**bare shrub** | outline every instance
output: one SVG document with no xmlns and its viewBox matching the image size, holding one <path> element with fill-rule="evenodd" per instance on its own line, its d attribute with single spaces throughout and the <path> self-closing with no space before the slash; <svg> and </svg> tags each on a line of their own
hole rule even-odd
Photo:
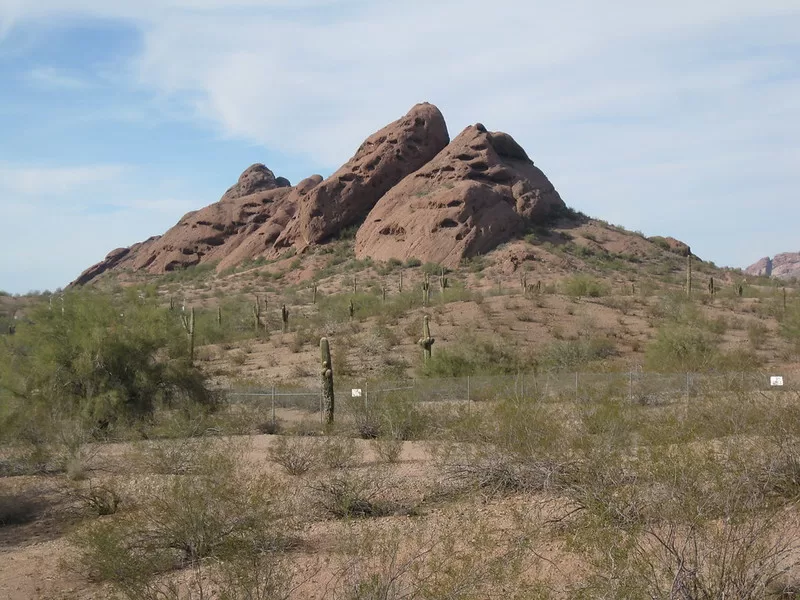
<svg viewBox="0 0 800 600">
<path fill-rule="evenodd" d="M 491 528 L 472 519 L 456 528 L 432 531 L 423 526 L 399 525 L 387 530 L 375 531 L 352 530 L 344 537 L 343 546 L 330 590 L 332 598 L 346 600 L 389 600 L 435 598 L 511 598 L 522 597 L 518 588 L 524 544 L 515 536 Z"/>
<path fill-rule="evenodd" d="M 342 469 L 355 467 L 362 460 L 362 451 L 354 439 L 350 437 L 334 436 L 328 436 L 321 441 L 321 454 L 322 462 L 328 467 L 332 469 Z"/>
<path fill-rule="evenodd" d="M 334 518 L 376 517 L 388 514 L 391 510 L 390 504 L 378 499 L 386 486 L 386 477 L 384 473 L 374 471 L 358 473 L 352 472 L 340 473 L 313 482 L 308 486 L 315 494 L 315 501 L 318 507 Z"/>
<path fill-rule="evenodd" d="M 97 521 L 73 534 L 72 543 L 76 548 L 75 565 L 92 579 L 109 582 L 128 598 L 174 597 L 152 594 L 172 588 L 161 586 L 158 575 L 187 565 L 196 565 L 202 559 L 246 560 L 268 555 L 286 547 L 288 534 L 293 528 L 293 521 L 278 509 L 290 505 L 288 496 L 278 500 L 280 487 L 269 478 L 260 474 L 244 461 L 242 448 L 227 446 L 206 456 L 193 474 L 147 481 L 138 500 L 141 508 L 106 520 Z"/>
<path fill-rule="evenodd" d="M 324 449 L 321 440 L 311 437 L 278 436 L 269 451 L 269 459 L 283 467 L 285 471 L 291 475 L 302 475 L 320 466 L 324 455 Z"/>
<path fill-rule="evenodd" d="M 392 437 L 379 437 L 371 441 L 373 448 L 378 456 L 383 462 L 392 463 L 398 462 L 403 449 L 403 440 Z"/>
</svg>

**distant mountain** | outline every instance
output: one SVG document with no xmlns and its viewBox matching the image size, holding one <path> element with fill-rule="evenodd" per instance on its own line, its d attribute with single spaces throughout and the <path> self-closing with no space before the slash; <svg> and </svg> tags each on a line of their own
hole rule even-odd
<svg viewBox="0 0 800 600">
<path fill-rule="evenodd" d="M 765 276 L 785 279 L 800 278 L 800 252 L 779 253 L 774 258 L 765 257 L 745 269 L 745 274 L 756 276 Z"/>
</svg>

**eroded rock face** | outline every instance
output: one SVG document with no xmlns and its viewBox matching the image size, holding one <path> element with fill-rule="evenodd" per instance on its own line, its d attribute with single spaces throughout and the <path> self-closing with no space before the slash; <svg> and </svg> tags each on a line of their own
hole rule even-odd
<svg viewBox="0 0 800 600">
<path fill-rule="evenodd" d="M 162 236 L 156 236 L 133 246 L 112 251 L 104 260 L 83 272 L 72 284 L 79 285 L 87 283 L 106 271 L 127 268 L 155 273 L 163 273 L 209 261 L 221 261 L 236 250 L 246 239 L 264 224 L 272 220 L 287 223 L 293 213 L 292 208 L 286 206 L 284 201 L 293 189 L 284 178 L 277 178 L 265 165 L 257 164 L 245 170 L 235 185 L 228 189 L 219 201 L 200 210 L 188 213 L 173 227 Z"/>
<path fill-rule="evenodd" d="M 794 252 L 792 253 L 781 253 L 772 258 L 766 257 L 761 259 L 757 262 L 745 269 L 745 274 L 756 276 L 770 276 L 782 279 L 800 278 L 800 252 Z"/>
<path fill-rule="evenodd" d="M 297 203 L 296 214 L 275 242 L 276 248 L 294 246 L 301 250 L 310 244 L 323 242 L 347 227 L 360 222 L 379 200 L 385 194 L 404 178 L 432 160 L 450 141 L 444 117 L 433 104 L 423 103 L 414 106 L 407 115 L 369 136 L 350 160 L 331 176 L 305 193 L 297 189 L 289 200 Z"/>
<path fill-rule="evenodd" d="M 369 256 L 377 260 L 417 258 L 425 262 L 436 262 L 451 267 L 457 266 L 461 259 L 488 252 L 499 245 L 523 234 L 528 225 L 542 222 L 566 208 L 558 193 L 543 173 L 533 163 L 519 144 L 509 134 L 490 132 L 480 123 L 467 128 L 430 162 L 404 179 L 383 197 L 369 214 L 356 236 L 356 257 L 363 258 Z"/>
</svg>

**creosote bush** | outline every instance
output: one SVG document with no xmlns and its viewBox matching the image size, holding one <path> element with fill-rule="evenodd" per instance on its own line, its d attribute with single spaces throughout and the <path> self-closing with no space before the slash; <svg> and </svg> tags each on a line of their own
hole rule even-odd
<svg viewBox="0 0 800 600">
<path fill-rule="evenodd" d="M 124 513 L 85 526 L 71 537 L 77 552 L 74 565 L 95 580 L 106 581 L 127 598 L 163 597 L 154 595 L 161 585 L 159 577 L 175 569 L 196 565 L 204 558 L 233 562 L 265 560 L 285 548 L 294 526 L 285 511 L 290 504 L 277 484 L 248 465 L 244 458 L 244 448 L 233 444 L 225 444 L 200 458 L 194 474 L 147 480 L 141 488 L 134 507 Z"/>
</svg>

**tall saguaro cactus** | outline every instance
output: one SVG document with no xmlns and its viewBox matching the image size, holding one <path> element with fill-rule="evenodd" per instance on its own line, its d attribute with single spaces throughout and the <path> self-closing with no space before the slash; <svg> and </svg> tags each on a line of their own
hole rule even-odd
<svg viewBox="0 0 800 600">
<path fill-rule="evenodd" d="M 317 300 L 317 284 L 315 281 L 312 285 L 312 304 L 316 304 Z"/>
<path fill-rule="evenodd" d="M 715 295 L 716 291 L 715 282 L 713 276 L 709 278 L 708 289 L 709 292 L 712 297 Z"/>
<path fill-rule="evenodd" d="M 326 417 L 327 424 L 332 424 L 334 420 L 334 414 L 335 402 L 334 395 L 333 374 L 330 350 L 327 338 L 323 337 L 320 340 L 320 348 L 322 365 L 321 374 L 321 380 L 323 404 Z"/>
<path fill-rule="evenodd" d="M 357 294 L 357 276 L 355 275 L 353 275 L 352 284 L 352 291 L 353 295 Z"/>
<path fill-rule="evenodd" d="M 348 310 L 350 322 L 354 319 L 355 313 L 355 306 L 352 300 L 352 298 L 349 302 Z"/>
<path fill-rule="evenodd" d="M 400 294 L 401 293 L 403 292 L 403 272 L 401 269 L 399 276 L 399 286 L 398 290 Z"/>
<path fill-rule="evenodd" d="M 444 290 L 448 287 L 448 279 L 445 275 L 445 271 L 443 266 L 440 272 L 439 280 L 440 292 L 444 294 Z"/>
<path fill-rule="evenodd" d="M 283 304 L 281 309 L 282 329 L 282 333 L 287 333 L 289 326 L 289 311 L 285 304 Z"/>
<path fill-rule="evenodd" d="M 423 350 L 423 359 L 426 364 L 431 359 L 432 353 L 432 346 L 435 340 L 430 336 L 429 318 L 426 314 L 423 319 L 423 336 L 418 342 Z"/>
<path fill-rule="evenodd" d="M 193 364 L 195 340 L 195 310 L 192 306 L 189 315 L 183 314 L 181 316 L 182 323 L 187 335 L 189 343 L 189 350 L 190 364 Z"/>
<path fill-rule="evenodd" d="M 426 272 L 422 285 L 423 297 L 423 306 L 427 306 L 429 302 L 430 298 L 430 283 L 429 276 Z"/>
<path fill-rule="evenodd" d="M 254 330 L 257 336 L 261 326 L 261 305 L 259 301 L 258 296 L 256 296 L 256 301 L 252 308 L 253 315 L 254 321 Z"/>
</svg>

